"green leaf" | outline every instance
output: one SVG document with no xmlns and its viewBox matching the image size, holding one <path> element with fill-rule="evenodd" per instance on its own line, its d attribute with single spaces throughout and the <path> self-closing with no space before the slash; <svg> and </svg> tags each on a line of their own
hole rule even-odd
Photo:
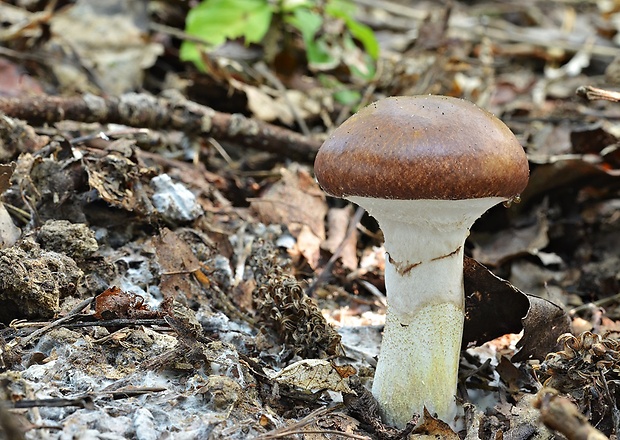
<svg viewBox="0 0 620 440">
<path fill-rule="evenodd" d="M 298 8 L 293 11 L 293 14 L 285 16 L 285 21 L 295 27 L 301 32 L 304 43 L 313 42 L 318 31 L 320 30 L 323 23 L 323 17 L 316 12 L 306 8 Z"/>
<path fill-rule="evenodd" d="M 298 29 L 301 33 L 306 49 L 306 53 L 309 64 L 319 65 L 332 64 L 335 62 L 324 39 L 317 39 L 316 36 L 323 24 L 323 17 L 318 13 L 309 9 L 300 7 L 294 10 L 292 15 L 285 16 L 285 21 Z"/>
<path fill-rule="evenodd" d="M 325 10 L 326 10 L 326 13 L 332 16 L 341 18 L 346 16 L 349 17 L 353 17 L 358 7 L 351 1 L 347 0 L 331 0 L 327 2 Z"/>
<path fill-rule="evenodd" d="M 353 18 L 356 11 L 356 5 L 348 0 L 331 0 L 326 7 L 326 13 L 335 18 L 342 19 L 352 36 L 356 39 L 363 45 L 364 49 L 375 61 L 379 55 L 379 45 L 371 28 L 357 21 Z"/>
<path fill-rule="evenodd" d="M 273 11 L 267 0 L 205 0 L 189 12 L 186 21 L 186 33 L 201 38 L 214 45 L 222 44 L 227 39 L 232 39 L 243 37 L 247 43 L 255 43 L 260 42 L 267 32 L 271 21 Z"/>
<path fill-rule="evenodd" d="M 379 45 L 371 28 L 354 20 L 350 18 L 345 18 L 345 23 L 352 36 L 361 42 L 366 52 L 372 59 L 376 60 L 379 55 Z"/>
<path fill-rule="evenodd" d="M 368 81 L 374 77 L 376 72 L 375 63 L 368 53 L 362 51 L 353 40 L 352 36 L 348 34 L 344 34 L 342 40 L 342 42 L 346 55 L 343 60 L 349 68 L 354 76 Z"/>
<path fill-rule="evenodd" d="M 228 39 L 244 38 L 246 43 L 256 43 L 261 41 L 269 29 L 271 22 L 273 11 L 267 0 L 205 0 L 189 11 L 186 20 L 186 32 L 205 41 L 207 45 L 216 46 L 222 44 Z M 196 43 L 184 41 L 180 51 L 180 58 L 185 61 L 191 61 L 204 71 L 204 67 L 200 55 L 200 47 Z"/>
<path fill-rule="evenodd" d="M 309 0 L 281 0 L 278 5 L 281 12 L 286 13 L 291 13 L 295 10 L 301 8 L 311 9 L 315 5 L 315 1 Z"/>
<path fill-rule="evenodd" d="M 180 59 L 184 61 L 188 61 L 193 63 L 200 71 L 205 72 L 206 68 L 202 60 L 199 48 L 196 44 L 185 41 L 181 44 L 179 55 Z"/>
<path fill-rule="evenodd" d="M 342 89 L 334 92 L 333 97 L 336 101 L 344 105 L 352 106 L 358 103 L 361 99 L 361 94 L 359 91 L 346 89 Z"/>
</svg>

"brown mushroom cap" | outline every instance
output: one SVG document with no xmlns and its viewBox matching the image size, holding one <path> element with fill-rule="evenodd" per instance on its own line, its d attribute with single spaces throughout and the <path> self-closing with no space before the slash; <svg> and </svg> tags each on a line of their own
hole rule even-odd
<svg viewBox="0 0 620 440">
<path fill-rule="evenodd" d="M 358 196 L 391 199 L 441 199 L 452 200 L 491 197 L 511 198 L 521 193 L 527 184 L 529 173 L 528 162 L 522 147 L 508 127 L 492 114 L 465 100 L 443 96 L 424 95 L 386 98 L 369 105 L 343 123 L 321 147 L 315 161 L 315 174 L 322 188 L 328 193 L 336 197 Z"/>
</svg>

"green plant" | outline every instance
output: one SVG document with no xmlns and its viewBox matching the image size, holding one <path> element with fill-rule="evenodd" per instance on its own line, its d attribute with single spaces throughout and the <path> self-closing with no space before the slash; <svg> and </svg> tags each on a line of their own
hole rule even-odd
<svg viewBox="0 0 620 440">
<path fill-rule="evenodd" d="M 344 63 L 354 75 L 363 79 L 371 79 L 375 74 L 374 63 L 379 53 L 379 46 L 371 29 L 353 18 L 356 7 L 350 0 L 326 0 L 322 2 L 302 0 L 281 0 L 276 3 L 265 0 L 204 0 L 189 12 L 186 22 L 186 33 L 202 40 L 203 44 L 187 41 L 182 43 L 180 56 L 182 60 L 192 62 L 202 70 L 206 70 L 201 55 L 203 48 L 215 47 L 231 39 L 243 38 L 246 44 L 259 43 L 264 39 L 274 22 L 274 16 L 281 17 L 282 22 L 296 30 L 300 33 L 304 43 L 309 67 L 316 71 L 330 70 Z M 334 25 L 330 28 L 338 32 L 326 32 L 327 25 Z"/>
</svg>

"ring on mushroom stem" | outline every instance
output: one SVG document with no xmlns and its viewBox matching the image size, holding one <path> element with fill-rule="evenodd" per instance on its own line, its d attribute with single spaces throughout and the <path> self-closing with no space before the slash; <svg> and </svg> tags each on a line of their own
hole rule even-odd
<svg viewBox="0 0 620 440">
<path fill-rule="evenodd" d="M 506 125 L 490 113 L 465 100 L 442 96 L 425 95 L 387 98 L 368 105 L 343 123 L 321 147 L 315 161 L 315 175 L 322 188 L 330 195 L 346 199 L 363 207 L 378 221 L 385 238 L 386 259 L 385 276 L 388 305 L 384 335 L 372 389 L 385 422 L 402 428 L 417 414 L 422 415 L 424 407 L 452 425 L 457 412 L 455 399 L 464 314 L 463 271 L 463 247 L 470 228 L 477 218 L 494 205 L 517 198 L 527 185 L 529 174 L 528 162 L 522 147 Z"/>
</svg>

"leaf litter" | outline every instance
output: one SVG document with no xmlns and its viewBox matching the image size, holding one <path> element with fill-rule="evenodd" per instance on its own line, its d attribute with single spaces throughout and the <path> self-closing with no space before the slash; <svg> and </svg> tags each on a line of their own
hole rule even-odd
<svg viewBox="0 0 620 440">
<path fill-rule="evenodd" d="M 0 92 L 0 170 L 2 197 L 0 268 L 0 394 L 0 427 L 6 438 L 442 438 L 553 438 L 555 431 L 570 439 L 616 437 L 620 421 L 617 392 L 620 271 L 618 118 L 620 107 L 609 90 L 618 85 L 617 8 L 609 3 L 526 2 L 523 6 L 486 2 L 421 3 L 414 8 L 403 2 L 359 0 L 356 18 L 373 28 L 382 49 L 372 81 L 355 74 L 369 66 L 362 47 L 330 36 L 345 25 L 333 17 L 322 24 L 330 60 L 305 63 L 303 45 L 317 43 L 299 34 L 282 51 L 272 39 L 248 47 L 235 39 L 202 54 L 207 73 L 178 63 L 178 17 L 188 13 L 184 6 L 151 1 L 148 9 L 102 8 L 87 1 L 35 11 L 18 2 L 2 4 Z M 464 276 L 467 314 L 458 395 L 463 408 L 462 430 L 456 433 L 429 414 L 415 415 L 402 433 L 382 424 L 368 387 L 371 383 L 385 314 L 381 237 L 374 220 L 324 196 L 312 178 L 311 159 L 327 132 L 363 104 L 387 95 L 438 93 L 468 98 L 500 116 L 519 137 L 530 159 L 531 180 L 518 205 L 494 208 L 474 226 L 468 245 Z"/>
</svg>

